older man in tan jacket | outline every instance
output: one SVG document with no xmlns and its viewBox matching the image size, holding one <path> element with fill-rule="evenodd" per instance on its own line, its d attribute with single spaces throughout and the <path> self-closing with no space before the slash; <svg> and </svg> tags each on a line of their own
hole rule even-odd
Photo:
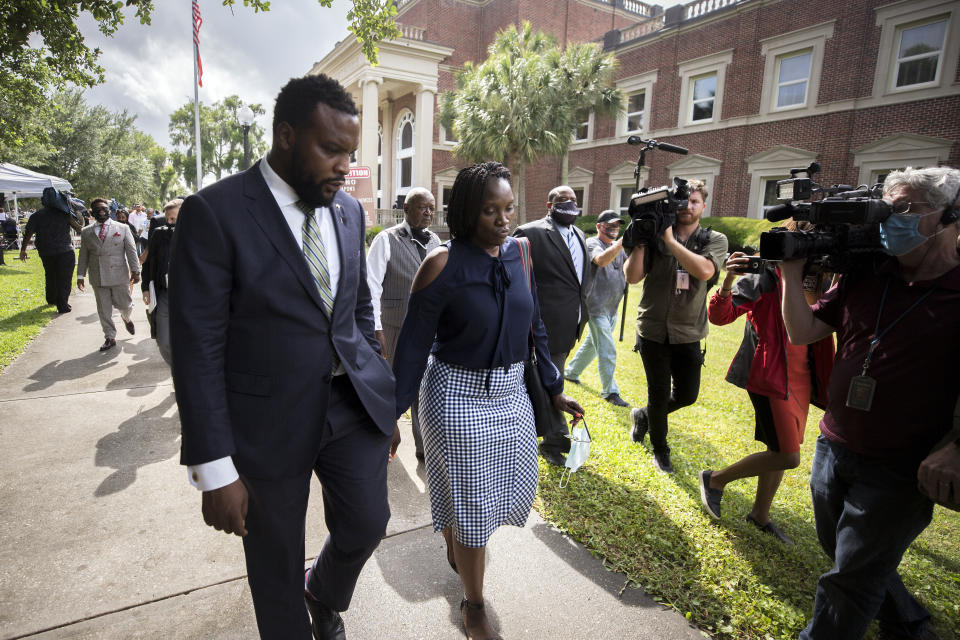
<svg viewBox="0 0 960 640">
<path fill-rule="evenodd" d="M 116 345 L 116 329 L 112 318 L 113 308 L 118 309 L 128 332 L 134 334 L 135 328 L 131 318 L 133 307 L 131 285 L 140 281 L 140 267 L 134 239 L 128 225 L 109 219 L 109 203 L 100 197 L 92 201 L 91 206 L 96 222 L 82 229 L 77 269 L 79 290 L 83 292 L 86 272 L 89 265 L 91 283 L 95 294 L 100 322 L 104 332 L 105 340 L 99 351 L 107 351 Z"/>
</svg>

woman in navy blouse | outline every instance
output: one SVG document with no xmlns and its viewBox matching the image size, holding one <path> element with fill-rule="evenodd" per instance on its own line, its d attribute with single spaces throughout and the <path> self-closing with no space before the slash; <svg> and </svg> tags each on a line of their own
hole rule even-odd
<svg viewBox="0 0 960 640">
<path fill-rule="evenodd" d="M 499 163 L 489 162 L 460 170 L 450 196 L 448 223 L 453 239 L 427 256 L 414 279 L 407 314 L 399 337 L 394 366 L 397 383 L 397 416 L 403 415 L 418 392 L 434 530 L 444 532 L 450 566 L 461 575 L 465 594 L 460 609 L 467 637 L 479 639 L 497 638 L 484 612 L 483 589 L 485 547 L 492 532 L 503 523 L 523 527 L 535 496 L 538 476 L 537 447 L 532 408 L 524 384 L 523 363 L 529 356 L 532 330 L 541 378 L 558 410 L 582 415 L 580 404 L 562 394 L 563 380 L 550 358 L 534 284 L 527 283 L 517 239 L 508 236 L 515 206 L 507 169 Z"/>
</svg>

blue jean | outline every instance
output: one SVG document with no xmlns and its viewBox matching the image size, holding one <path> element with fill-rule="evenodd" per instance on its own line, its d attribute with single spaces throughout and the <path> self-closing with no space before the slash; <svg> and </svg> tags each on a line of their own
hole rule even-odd
<svg viewBox="0 0 960 640">
<path fill-rule="evenodd" d="M 584 369 L 597 357 L 598 365 L 603 397 L 620 392 L 614 378 L 614 373 L 616 366 L 616 349 L 613 333 L 617 318 L 615 313 L 611 315 L 591 315 L 588 321 L 588 333 L 574 356 L 567 365 L 564 375 L 570 378 L 578 378 Z"/>
<path fill-rule="evenodd" d="M 934 504 L 917 489 L 917 463 L 893 462 L 868 458 L 854 453 L 820 435 L 817 440 L 810 480 L 817 534 L 823 549 L 835 565 L 818 579 L 813 617 L 806 629 L 799 635 L 800 640 L 834 640 L 840 638 L 854 640 L 862 638 L 874 617 L 884 627 L 909 637 L 918 637 L 928 623 L 930 615 L 905 588 L 896 570 L 906 549 L 931 521 Z"/>
</svg>

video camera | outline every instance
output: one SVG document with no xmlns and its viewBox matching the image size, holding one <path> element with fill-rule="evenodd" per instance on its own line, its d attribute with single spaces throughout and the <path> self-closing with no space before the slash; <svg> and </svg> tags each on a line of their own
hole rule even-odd
<svg viewBox="0 0 960 640">
<path fill-rule="evenodd" d="M 886 220 L 892 212 L 890 203 L 881 199 L 882 184 L 854 189 L 848 185 L 836 185 L 824 188 L 812 180 L 812 175 L 820 170 L 820 165 L 814 161 L 807 169 L 790 169 L 791 179 L 777 181 L 778 199 L 785 203 L 770 208 L 764 215 L 770 221 L 780 221 L 791 217 L 796 221 L 808 221 L 815 227 L 809 231 L 790 231 L 780 226 L 760 235 L 760 256 L 765 260 L 781 261 L 805 258 L 810 260 L 814 270 L 842 273 L 849 272 L 869 263 L 883 251 L 880 223 Z M 815 195 L 821 195 L 819 200 L 811 200 Z M 800 179 L 796 176 L 802 173 L 806 175 Z"/>
<path fill-rule="evenodd" d="M 636 240 L 636 244 L 649 244 L 659 237 L 667 227 L 671 227 L 675 222 L 677 211 L 687 208 L 689 193 L 686 180 L 675 177 L 673 190 L 668 186 L 663 186 L 655 189 L 645 188 L 639 190 L 631 199 L 628 212 L 632 220 L 631 224 L 634 228 L 633 236 Z"/>
</svg>

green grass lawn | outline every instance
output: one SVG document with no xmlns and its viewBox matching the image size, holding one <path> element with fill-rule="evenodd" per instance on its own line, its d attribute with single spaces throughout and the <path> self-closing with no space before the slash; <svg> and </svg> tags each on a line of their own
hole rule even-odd
<svg viewBox="0 0 960 640">
<path fill-rule="evenodd" d="M 722 520 L 713 521 L 700 505 L 697 472 L 703 468 L 720 468 L 764 447 L 755 441 L 753 410 L 746 392 L 723 380 L 743 333 L 743 319 L 725 327 L 711 326 L 698 403 L 671 414 L 669 437 L 676 474 L 670 475 L 655 471 L 648 437 L 643 445 L 634 444 L 628 436 L 629 409 L 617 409 L 600 398 L 596 364 L 584 371 L 581 388 L 568 383 L 566 391 L 584 405 L 593 441 L 589 459 L 562 490 L 559 486 L 561 471 L 541 462 L 541 483 L 536 506 L 541 515 L 584 545 L 611 569 L 628 575 L 628 586 L 640 585 L 656 600 L 675 609 L 714 638 L 737 639 L 795 639 L 811 616 L 817 577 L 831 566 L 816 539 L 808 482 L 821 411 L 811 407 L 799 468 L 786 472 L 770 516 L 798 545 L 789 549 L 743 520 L 753 503 L 756 479 L 733 482 L 725 489 Z M 936 506 L 933 522 L 909 549 L 899 569 L 906 585 L 932 613 L 934 627 L 945 640 L 960 637 L 960 514 Z M 624 342 L 618 344 L 617 380 L 623 397 L 637 407 L 646 401 L 645 376 L 639 354 L 633 353 L 635 310 L 641 288 L 632 287 Z"/>
<path fill-rule="evenodd" d="M 4 255 L 6 265 L 0 265 L 0 372 L 21 353 L 27 345 L 56 314 L 55 307 L 47 306 L 45 299 L 43 266 L 35 251 L 28 251 L 28 261 L 22 262 L 17 258 L 19 251 L 7 251 Z"/>
</svg>

